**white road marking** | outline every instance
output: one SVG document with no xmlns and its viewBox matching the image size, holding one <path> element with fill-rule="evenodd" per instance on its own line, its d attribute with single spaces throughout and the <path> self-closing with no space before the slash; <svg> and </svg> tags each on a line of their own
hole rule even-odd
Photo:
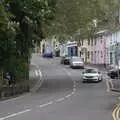
<svg viewBox="0 0 120 120">
<path fill-rule="evenodd" d="M 112 115 L 113 119 L 114 120 L 116 120 L 116 116 L 117 106 L 113 111 Z"/>
<path fill-rule="evenodd" d="M 110 84 L 109 83 L 110 81 L 108 79 L 106 80 L 107 92 L 110 92 Z"/>
<path fill-rule="evenodd" d="M 118 108 L 116 114 L 116 119 L 119 120 L 120 120 L 119 114 L 120 112 L 120 108 Z"/>
<path fill-rule="evenodd" d="M 65 98 L 61 98 L 57 100 L 54 101 L 59 102 L 60 102 L 64 100 L 65 100 Z"/>
<path fill-rule="evenodd" d="M 36 70 L 38 75 L 36 75 L 40 77 L 40 78 L 36 84 L 30 91 L 32 92 L 36 92 L 36 90 L 40 87 L 41 87 L 43 81 L 42 78 L 43 76 L 41 70 L 39 69 L 40 70 Z"/>
<path fill-rule="evenodd" d="M 75 94 L 74 90 L 71 94 L 73 94 L 71 95 Z"/>
<path fill-rule="evenodd" d="M 29 112 L 33 109 L 26 109 L 26 110 L 18 112 L 19 113 L 14 113 L 4 117 L 0 118 L 0 120 L 5 120 L 9 118 L 10 118 L 23 114 L 27 112 Z M 65 100 L 65 98 L 69 98 L 70 97 L 74 94 L 75 94 L 76 88 L 76 83 L 77 82 L 73 81 L 74 85 L 73 83 L 73 91 L 69 94 L 64 97 L 63 97 L 59 99 L 55 100 L 55 102 L 60 102 Z M 39 107 L 41 108 L 45 107 L 54 103 L 52 100 L 51 102 L 49 102 L 45 104 L 40 105 Z M 25 96 L 22 96 L 8 100 L 2 102 L 2 103 L 6 103 L 7 102 L 16 100 L 22 98 L 20 97 L 24 97 Z M 35 71 L 36 76 L 40 75 L 38 76 L 42 77 L 42 72 L 39 70 L 41 69 L 37 70 L 39 71 L 35 70 Z M 71 74 L 66 70 L 65 70 L 70 77 L 71 77 Z M 40 82 L 39 80 L 38 84 Z"/>
<path fill-rule="evenodd" d="M 39 68 L 39 72 L 38 70 L 40 77 L 42 77 L 42 73 L 40 69 Z"/>
<path fill-rule="evenodd" d="M 74 81 L 74 85 L 76 85 L 76 81 Z"/>
<path fill-rule="evenodd" d="M 30 112 L 32 110 L 30 109 L 26 109 L 26 110 L 18 112 L 19 113 L 14 113 L 10 115 L 0 118 L 0 120 L 6 120 L 6 119 L 10 118 L 23 114 L 27 112 Z"/>
<path fill-rule="evenodd" d="M 75 83 L 73 87 L 76 88 L 76 84 Z"/>
<path fill-rule="evenodd" d="M 54 103 L 53 102 L 52 100 L 51 102 L 49 102 L 45 104 L 40 105 L 41 108 L 45 107 Z"/>
<path fill-rule="evenodd" d="M 76 88 L 75 89 L 74 87 L 73 92 L 76 92 Z"/>
<path fill-rule="evenodd" d="M 71 94 L 70 94 L 64 97 L 68 98 L 71 97 Z"/>
<path fill-rule="evenodd" d="M 66 69 L 62 68 L 67 72 L 68 76 L 72 77 L 71 76 L 70 71 L 69 73 Z"/>
<path fill-rule="evenodd" d="M 38 76 L 38 71 L 36 69 L 35 72 L 36 76 Z"/>
</svg>

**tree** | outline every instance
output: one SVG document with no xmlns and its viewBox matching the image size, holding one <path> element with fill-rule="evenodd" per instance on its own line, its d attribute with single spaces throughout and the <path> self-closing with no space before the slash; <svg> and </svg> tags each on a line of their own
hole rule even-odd
<svg viewBox="0 0 120 120">
<path fill-rule="evenodd" d="M 2 0 L 0 4 L 0 9 L 1 13 L 0 20 L 0 64 L 1 68 L 0 69 L 5 72 L 10 72 L 14 73 L 17 77 L 19 80 L 22 76 L 23 77 L 26 79 L 28 79 L 29 68 L 30 52 L 35 43 L 38 43 L 45 37 L 44 34 L 43 28 L 44 24 L 50 24 L 50 22 L 53 18 L 55 14 L 55 0 L 8 0 Z"/>
<path fill-rule="evenodd" d="M 112 13 L 116 11 L 120 6 L 119 6 L 120 4 L 118 4 L 119 0 L 85 0 L 57 0 L 57 7 L 56 18 L 52 25 L 52 29 L 51 31 L 55 34 L 67 34 L 71 35 L 75 34 L 78 29 L 80 29 L 81 32 L 87 31 L 89 24 L 95 19 L 99 21 L 103 21 L 108 16 Z"/>
</svg>

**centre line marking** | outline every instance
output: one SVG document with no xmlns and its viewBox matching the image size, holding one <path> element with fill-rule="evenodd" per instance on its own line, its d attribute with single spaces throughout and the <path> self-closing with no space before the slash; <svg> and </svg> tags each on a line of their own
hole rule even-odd
<svg viewBox="0 0 120 120">
<path fill-rule="evenodd" d="M 73 89 L 74 94 L 76 91 L 76 89 Z"/>
<path fill-rule="evenodd" d="M 28 110 L 21 111 L 17 113 L 14 113 L 10 115 L 0 118 L 0 120 L 5 120 L 9 118 L 10 118 L 23 114 L 31 111 L 31 109 L 26 109 Z"/>
<path fill-rule="evenodd" d="M 75 94 L 74 90 L 71 94 L 73 94 L 71 95 Z"/>
<path fill-rule="evenodd" d="M 36 76 L 38 76 L 38 71 L 36 69 L 35 72 Z"/>
<path fill-rule="evenodd" d="M 64 97 L 68 98 L 71 97 L 71 94 L 70 94 Z"/>
<path fill-rule="evenodd" d="M 45 104 L 40 105 L 41 109 L 43 107 L 45 107 L 49 105 L 53 104 L 53 101 L 49 102 Z"/>
<path fill-rule="evenodd" d="M 61 98 L 57 100 L 54 101 L 59 102 L 60 102 L 64 100 L 65 100 L 65 98 Z"/>
<path fill-rule="evenodd" d="M 40 69 L 39 68 L 39 73 L 40 77 L 42 77 L 42 73 Z"/>
<path fill-rule="evenodd" d="M 76 84 L 75 83 L 73 87 L 76 88 Z"/>
</svg>

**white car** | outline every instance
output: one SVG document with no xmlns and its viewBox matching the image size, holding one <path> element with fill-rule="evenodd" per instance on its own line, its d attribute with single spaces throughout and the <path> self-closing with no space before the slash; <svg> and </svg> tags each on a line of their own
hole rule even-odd
<svg viewBox="0 0 120 120">
<path fill-rule="evenodd" d="M 81 58 L 79 57 L 72 57 L 70 61 L 70 67 L 73 68 L 84 68 L 84 64 Z"/>
<path fill-rule="evenodd" d="M 102 73 L 97 69 L 91 68 L 89 68 L 85 70 L 82 74 L 82 81 L 85 82 L 98 82 L 102 81 Z"/>
</svg>

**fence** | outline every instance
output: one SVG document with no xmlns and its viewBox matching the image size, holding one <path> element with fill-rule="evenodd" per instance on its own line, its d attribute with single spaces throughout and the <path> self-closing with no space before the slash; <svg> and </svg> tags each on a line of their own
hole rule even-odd
<svg viewBox="0 0 120 120">
<path fill-rule="evenodd" d="M 29 92 L 29 86 L 28 82 L 25 82 L 17 84 L 13 85 L 15 84 L 9 85 L 2 85 L 0 88 L 0 97 L 1 99 L 7 97 L 15 96 L 21 94 L 25 92 Z"/>
</svg>

